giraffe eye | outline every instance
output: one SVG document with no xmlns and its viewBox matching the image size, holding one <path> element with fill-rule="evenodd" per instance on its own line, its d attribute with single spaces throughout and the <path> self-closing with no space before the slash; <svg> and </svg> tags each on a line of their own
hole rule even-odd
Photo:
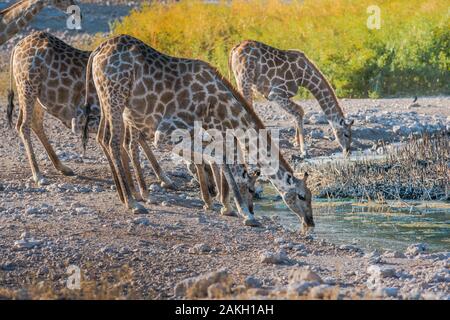
<svg viewBox="0 0 450 320">
<path fill-rule="evenodd" d="M 306 198 L 302 196 L 299 194 L 297 194 L 298 199 L 302 201 L 306 201 Z"/>
<path fill-rule="evenodd" d="M 349 138 L 349 135 L 348 134 L 344 134 L 344 137 Z"/>
</svg>

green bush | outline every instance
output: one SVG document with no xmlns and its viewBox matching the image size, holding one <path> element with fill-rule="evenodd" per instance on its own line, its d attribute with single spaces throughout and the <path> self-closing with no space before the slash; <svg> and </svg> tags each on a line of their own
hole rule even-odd
<svg viewBox="0 0 450 320">
<path fill-rule="evenodd" d="M 113 24 L 113 33 L 118 34 L 125 33 L 135 36 L 161 51 L 172 55 L 203 59 L 217 66 L 224 74 L 228 74 L 227 60 L 230 49 L 244 39 L 253 39 L 281 48 L 302 50 L 317 64 L 332 83 L 340 97 L 385 97 L 392 96 L 450 94 L 449 47 L 450 30 L 449 25 L 448 1 L 436 0 L 363 0 L 359 1 L 345 0 L 312 0 L 300 1 L 264 0 L 245 0 L 222 1 L 216 4 L 195 0 L 145 5 L 132 13 L 122 21 Z M 378 5 L 381 10 L 381 28 L 370 30 L 366 24 L 369 14 L 366 9 L 372 5 Z M 300 95 L 307 95 L 303 89 Z"/>
</svg>

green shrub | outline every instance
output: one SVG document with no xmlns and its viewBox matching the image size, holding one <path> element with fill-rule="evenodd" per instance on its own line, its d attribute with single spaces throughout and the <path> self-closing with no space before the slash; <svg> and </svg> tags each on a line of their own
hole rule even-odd
<svg viewBox="0 0 450 320">
<path fill-rule="evenodd" d="M 280 48 L 289 49 L 295 48 L 303 51 L 319 66 L 335 87 L 338 95 L 342 97 L 384 97 L 388 96 L 450 94 L 449 47 L 450 30 L 449 25 L 448 2 L 440 0 L 363 0 L 359 1 L 345 0 L 308 0 L 304 1 L 260 0 L 245 0 L 222 1 L 216 4 L 193 0 L 189 1 L 171 2 L 167 4 L 155 3 L 144 6 L 113 26 L 113 32 L 133 35 L 159 50 L 172 55 L 203 59 L 217 66 L 224 74 L 228 74 L 227 59 L 230 49 L 244 39 L 254 39 Z M 369 30 L 366 24 L 368 17 L 367 8 L 374 4 L 380 6 L 382 22 L 380 29 Z M 307 94 L 302 90 L 301 95 Z"/>
</svg>

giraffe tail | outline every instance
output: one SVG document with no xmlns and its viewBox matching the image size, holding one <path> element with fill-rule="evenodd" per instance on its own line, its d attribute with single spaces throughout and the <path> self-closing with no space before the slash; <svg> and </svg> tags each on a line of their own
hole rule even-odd
<svg viewBox="0 0 450 320">
<path fill-rule="evenodd" d="M 14 98 L 15 94 L 13 88 L 13 61 L 14 57 L 15 49 L 12 50 L 10 61 L 10 86 L 8 92 L 8 99 L 7 97 L 8 102 L 6 111 L 7 117 L 7 121 L 10 128 L 14 127 L 13 126 L 13 120 L 14 102 Z"/>
<path fill-rule="evenodd" d="M 89 102 L 90 86 L 92 70 L 92 65 L 93 59 L 97 51 L 93 51 L 95 52 L 92 52 L 89 58 L 86 70 L 86 83 L 85 104 L 84 109 L 85 117 L 85 121 L 84 126 L 82 132 L 82 142 L 84 153 L 86 150 L 89 138 L 89 124 L 91 109 L 91 103 Z"/>
</svg>

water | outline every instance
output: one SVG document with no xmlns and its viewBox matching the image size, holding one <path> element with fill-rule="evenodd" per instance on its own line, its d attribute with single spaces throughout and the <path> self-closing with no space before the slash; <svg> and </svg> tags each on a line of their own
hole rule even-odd
<svg viewBox="0 0 450 320">
<path fill-rule="evenodd" d="M 313 204 L 316 227 L 314 233 L 317 237 L 326 239 L 337 244 L 353 244 L 369 249 L 384 249 L 404 251 L 410 244 L 419 242 L 426 243 L 432 251 L 450 251 L 450 203 L 410 203 L 411 206 L 391 204 L 377 207 L 354 203 L 350 201 L 332 202 L 317 200 Z M 288 209 L 271 186 L 265 184 L 263 199 L 255 201 L 255 213 L 271 217 L 276 215 L 280 218 L 281 224 L 293 230 L 298 230 L 300 226 L 298 217 Z"/>
</svg>

